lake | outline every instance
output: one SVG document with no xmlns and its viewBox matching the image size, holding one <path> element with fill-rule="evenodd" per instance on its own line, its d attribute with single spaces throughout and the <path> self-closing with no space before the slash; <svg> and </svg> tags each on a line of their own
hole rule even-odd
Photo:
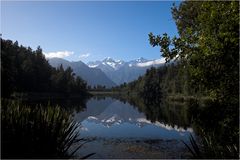
<svg viewBox="0 0 240 160">
<path fill-rule="evenodd" d="M 140 98 L 128 100 L 119 98 L 103 97 L 93 97 L 87 101 L 85 107 L 82 109 L 73 111 L 74 120 L 82 124 L 79 128 L 80 132 L 80 137 L 91 140 L 76 152 L 76 156 L 82 156 L 91 153 L 96 153 L 89 158 L 180 158 L 184 157 L 189 153 L 182 141 L 189 143 L 189 135 L 194 133 L 188 118 L 186 110 L 186 106 L 174 103 L 161 103 L 157 105 L 150 103 L 145 103 Z"/>
</svg>

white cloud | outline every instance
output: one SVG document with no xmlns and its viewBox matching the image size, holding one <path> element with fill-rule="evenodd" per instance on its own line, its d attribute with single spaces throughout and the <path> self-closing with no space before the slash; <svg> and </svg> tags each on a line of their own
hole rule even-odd
<svg viewBox="0 0 240 160">
<path fill-rule="evenodd" d="M 54 58 L 54 57 L 58 58 L 62 58 L 67 57 L 75 53 L 71 51 L 58 51 L 56 52 L 49 52 L 47 53 L 43 52 L 43 54 L 44 54 L 46 58 Z"/>
<path fill-rule="evenodd" d="M 165 58 L 163 58 L 155 60 L 142 63 L 137 63 L 137 66 L 142 67 L 144 67 L 154 65 L 161 64 L 165 63 Z"/>
<path fill-rule="evenodd" d="M 90 56 L 90 53 L 85 53 L 87 54 L 82 54 L 78 57 L 81 58 L 86 58 Z"/>
</svg>

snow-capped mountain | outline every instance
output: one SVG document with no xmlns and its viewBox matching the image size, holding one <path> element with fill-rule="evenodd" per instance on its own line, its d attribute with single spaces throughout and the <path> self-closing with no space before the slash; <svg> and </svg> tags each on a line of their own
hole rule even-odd
<svg viewBox="0 0 240 160">
<path fill-rule="evenodd" d="M 132 60 L 128 62 L 126 62 L 122 60 L 115 60 L 109 57 L 108 57 L 101 61 L 92 61 L 87 63 L 87 65 L 91 68 L 99 68 L 104 70 L 104 68 L 109 68 L 109 70 L 117 70 L 124 66 L 124 65 L 128 65 L 130 67 L 134 67 L 132 66 L 139 67 L 147 67 L 162 64 L 166 61 L 164 59 L 148 60 L 142 57 L 135 60 Z"/>
<path fill-rule="evenodd" d="M 106 65 L 110 66 L 111 67 L 115 70 L 119 69 L 120 67 L 124 65 L 124 61 L 120 60 L 116 60 L 116 61 L 109 57 L 107 57 L 107 58 L 103 60 L 103 64 Z"/>
<path fill-rule="evenodd" d="M 101 69 L 106 71 L 110 70 L 112 71 L 117 70 L 124 65 L 125 62 L 121 60 L 116 60 L 116 61 L 109 57 L 105 58 L 105 59 L 101 61 L 89 62 L 86 64 L 91 68 L 101 68 Z"/>
<path fill-rule="evenodd" d="M 144 74 L 148 68 L 153 67 L 151 66 L 157 67 L 164 64 L 165 63 L 165 59 L 148 60 L 142 57 L 135 60 L 133 60 L 126 62 L 122 60 L 115 60 L 109 57 L 108 57 L 101 61 L 90 62 L 86 64 L 91 68 L 98 68 L 102 70 L 111 80 L 117 84 L 122 84 L 120 83 L 128 82 L 132 81 L 136 79 L 140 76 Z"/>
<path fill-rule="evenodd" d="M 80 76 L 92 86 L 100 84 L 101 85 L 105 85 L 106 87 L 110 87 L 121 84 L 125 82 L 129 82 L 135 80 L 140 76 L 144 75 L 147 69 L 153 66 L 156 67 L 160 66 L 164 64 L 165 60 L 161 59 L 152 60 L 148 60 L 142 57 L 137 59 L 126 62 L 122 60 L 115 60 L 109 57 L 108 57 L 100 61 L 90 62 L 86 64 L 80 61 L 76 62 L 70 62 L 66 60 L 59 58 L 52 58 L 48 60 L 50 64 L 54 67 L 58 67 L 61 63 L 62 64 L 64 68 L 70 66 L 73 70 L 75 74 Z"/>
<path fill-rule="evenodd" d="M 101 69 L 97 68 L 91 68 L 81 61 L 75 62 L 70 62 L 66 60 L 59 58 L 50 58 L 52 59 L 48 59 L 49 64 L 52 66 L 57 68 L 58 67 L 62 64 L 64 69 L 68 68 L 66 67 L 70 67 L 72 68 L 74 73 L 84 79 L 88 84 L 89 85 L 93 86 L 98 85 L 104 85 L 107 87 L 111 87 L 116 85 Z"/>
<path fill-rule="evenodd" d="M 142 57 L 138 58 L 138 59 L 127 62 L 129 67 L 136 66 L 139 64 L 141 64 L 147 62 L 148 60 Z"/>
</svg>

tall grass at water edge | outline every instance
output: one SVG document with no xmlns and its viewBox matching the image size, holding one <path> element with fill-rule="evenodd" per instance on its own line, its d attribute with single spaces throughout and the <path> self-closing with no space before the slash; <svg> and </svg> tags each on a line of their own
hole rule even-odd
<svg viewBox="0 0 240 160">
<path fill-rule="evenodd" d="M 73 119 L 68 112 L 58 106 L 42 106 L 40 105 L 33 107 L 21 104 L 20 102 L 11 100 L 1 100 L 1 149 L 2 147 L 1 156 L 3 158 L 73 158 L 76 151 L 81 148 L 83 144 L 87 142 L 84 138 L 79 138 L 79 128 L 80 124 L 73 121 Z M 87 158 L 93 154 L 90 154 L 79 158 Z M 74 144 L 75 148 L 73 146 Z"/>
<path fill-rule="evenodd" d="M 199 159 L 207 159 L 211 158 L 216 159 L 230 158 L 234 158 L 234 159 L 239 157 L 239 152 L 237 147 L 235 144 L 223 146 L 219 145 L 214 139 L 215 134 L 208 135 L 204 134 L 201 138 L 200 142 L 199 140 L 198 142 L 191 134 L 189 137 L 189 143 L 182 141 L 183 142 L 190 153 L 190 158 Z"/>
</svg>

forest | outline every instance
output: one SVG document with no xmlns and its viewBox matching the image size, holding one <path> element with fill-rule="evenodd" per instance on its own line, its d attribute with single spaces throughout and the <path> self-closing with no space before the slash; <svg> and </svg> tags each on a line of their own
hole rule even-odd
<svg viewBox="0 0 240 160">
<path fill-rule="evenodd" d="M 205 96 L 205 95 L 204 91 L 200 90 L 201 89 L 200 85 L 198 85 L 190 86 L 189 74 L 190 74 L 188 70 L 181 63 L 177 62 L 172 62 L 174 63 L 167 64 L 158 68 L 153 67 L 147 70 L 144 76 L 141 76 L 136 80 L 129 83 L 125 83 L 119 86 L 111 88 L 114 91 L 129 93 L 134 93 L 144 97 L 147 99 L 156 99 L 165 97 L 170 97 L 172 96 L 177 97 L 183 96 L 181 97 L 194 96 Z"/>
<path fill-rule="evenodd" d="M 57 68 L 52 67 L 45 58 L 40 47 L 39 47 L 34 51 L 29 47 L 19 46 L 17 41 L 13 43 L 11 40 L 5 40 L 1 39 L 1 74 L 3 78 L 1 83 L 2 87 L 1 92 L 3 97 L 8 97 L 15 92 L 24 93 L 32 92 L 41 93 L 60 93 L 65 95 L 69 95 L 71 93 L 77 93 L 83 96 L 87 96 L 87 83 L 78 76 L 75 76 L 72 69 L 69 66 L 65 71 L 62 66 L 62 65 Z"/>
</svg>

